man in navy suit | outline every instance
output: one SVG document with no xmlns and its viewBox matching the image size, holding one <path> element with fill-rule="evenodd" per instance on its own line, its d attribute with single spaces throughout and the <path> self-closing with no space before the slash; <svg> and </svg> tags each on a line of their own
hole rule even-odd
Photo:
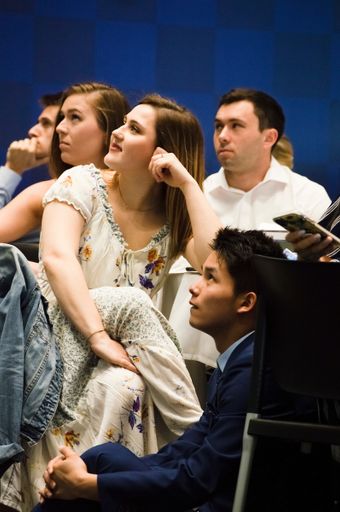
<svg viewBox="0 0 340 512">
<path fill-rule="evenodd" d="M 164 447 L 156 454 L 138 458 L 127 449 L 117 444 L 109 443 L 92 448 L 80 457 L 64 446 L 60 450 L 62 455 L 50 462 L 45 474 L 46 488 L 41 492 L 44 505 L 38 504 L 34 511 L 75 510 L 181 512 L 198 507 L 200 512 L 231 512 L 242 449 L 242 440 L 250 381 L 257 296 L 250 261 L 252 253 L 275 257 L 283 257 L 281 247 L 259 231 L 242 231 L 225 228 L 219 231 L 211 247 L 213 251 L 204 264 L 202 277 L 191 287 L 191 325 L 213 336 L 220 355 L 217 361 L 218 366 L 210 379 L 207 405 L 200 421 L 177 440 Z M 281 505 L 286 497 L 278 491 L 277 483 L 285 485 L 286 474 L 293 474 L 298 465 L 284 466 L 283 460 L 290 447 L 285 446 L 273 456 L 272 445 L 262 447 L 259 441 L 261 473 L 255 463 L 253 473 L 263 479 L 262 486 L 257 482 L 251 482 L 247 510 L 253 511 L 294 510 Z M 268 368 L 263 403 L 264 415 L 279 418 L 302 418 L 313 409 L 309 400 L 295 398 L 278 388 Z M 300 503 L 299 510 L 306 510 Z M 283 494 L 290 496 L 291 490 Z"/>
</svg>

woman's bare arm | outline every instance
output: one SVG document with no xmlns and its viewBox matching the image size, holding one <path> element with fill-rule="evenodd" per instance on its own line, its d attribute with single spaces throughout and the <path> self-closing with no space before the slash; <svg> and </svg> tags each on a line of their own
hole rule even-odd
<svg viewBox="0 0 340 512">
<path fill-rule="evenodd" d="M 193 238 L 189 241 L 184 255 L 189 262 L 197 271 L 201 272 L 204 263 L 211 251 L 209 245 L 212 241 L 217 230 L 223 227 L 221 222 L 203 193 L 195 179 L 190 175 L 174 154 L 168 153 L 161 148 L 157 148 L 151 160 L 150 166 L 150 170 L 157 182 L 164 182 L 173 187 L 180 188 L 184 195 L 193 231 Z"/>
<path fill-rule="evenodd" d="M 37 183 L 27 188 L 19 194 L 3 208 L 0 211 L 0 243 L 9 243 L 20 238 L 41 225 L 42 214 L 43 212 L 42 201 L 44 196 L 55 180 L 50 180 Z"/>
<path fill-rule="evenodd" d="M 68 204 L 59 202 L 55 200 L 47 205 L 44 212 L 42 226 L 42 234 L 43 262 L 46 274 L 56 298 L 62 309 L 81 334 L 87 339 L 90 337 L 89 342 L 93 351 L 101 358 L 137 373 L 139 373 L 131 362 L 124 348 L 118 343 L 112 340 L 103 329 L 103 323 L 89 292 L 82 270 L 77 258 L 80 236 L 84 223 L 84 219 L 78 211 Z"/>
</svg>

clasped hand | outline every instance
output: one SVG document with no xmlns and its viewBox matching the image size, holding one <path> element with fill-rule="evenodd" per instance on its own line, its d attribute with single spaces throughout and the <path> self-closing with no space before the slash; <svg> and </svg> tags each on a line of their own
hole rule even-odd
<svg viewBox="0 0 340 512">
<path fill-rule="evenodd" d="M 46 486 L 46 487 L 38 492 L 41 496 L 40 501 L 42 503 L 47 499 L 53 498 L 58 499 L 73 500 L 79 498 L 80 496 L 79 488 L 82 482 L 88 475 L 87 468 L 80 456 L 74 453 L 70 448 L 64 446 L 59 449 L 61 455 L 56 457 L 49 462 L 43 476 Z"/>
</svg>

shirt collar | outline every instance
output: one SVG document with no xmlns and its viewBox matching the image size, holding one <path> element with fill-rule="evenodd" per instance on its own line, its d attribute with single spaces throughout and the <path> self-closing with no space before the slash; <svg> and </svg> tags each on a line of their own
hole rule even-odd
<svg viewBox="0 0 340 512">
<path fill-rule="evenodd" d="M 211 190 L 214 190 L 218 188 L 223 188 L 228 190 L 230 188 L 225 177 L 224 169 L 221 167 L 219 171 L 215 174 L 214 178 L 214 182 L 211 188 Z"/>
<path fill-rule="evenodd" d="M 282 166 L 272 155 L 271 160 L 271 164 L 267 172 L 263 181 L 263 182 L 272 181 L 280 182 L 284 183 L 288 183 L 289 180 L 287 171 L 290 171 L 288 167 L 284 166 Z"/>
<path fill-rule="evenodd" d="M 279 164 L 279 163 L 272 155 L 271 160 L 271 164 L 262 182 L 261 182 L 253 188 L 259 187 L 261 183 L 272 181 L 284 183 L 288 183 L 289 180 L 287 172 L 288 168 Z M 214 184 L 210 190 L 215 190 L 219 188 L 222 188 L 226 190 L 239 190 L 233 188 L 229 186 L 225 176 L 224 169 L 221 167 L 215 177 Z"/>
<path fill-rule="evenodd" d="M 240 339 L 234 343 L 224 352 L 217 358 L 217 364 L 221 371 L 223 374 L 223 372 L 228 361 L 231 355 L 238 345 L 255 331 L 252 331 L 244 336 Z"/>
</svg>

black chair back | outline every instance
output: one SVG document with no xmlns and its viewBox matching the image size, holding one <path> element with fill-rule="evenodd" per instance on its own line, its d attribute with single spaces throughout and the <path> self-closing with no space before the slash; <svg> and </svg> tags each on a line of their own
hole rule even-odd
<svg viewBox="0 0 340 512">
<path fill-rule="evenodd" d="M 332 479 L 330 465 L 331 461 L 329 444 L 340 446 L 340 421 L 336 412 L 340 396 L 340 293 L 338 289 L 340 281 L 340 264 L 299 262 L 253 255 L 252 262 L 258 293 L 257 316 L 249 402 L 243 437 L 243 448 L 233 508 L 233 512 L 244 512 L 255 450 L 258 440 L 274 439 L 288 441 L 282 453 L 290 459 L 292 468 L 298 472 L 295 481 L 302 476 L 308 480 L 303 483 L 301 478 L 295 495 L 287 485 L 287 494 L 283 488 L 279 493 L 285 494 L 271 510 L 280 510 L 283 502 L 283 510 L 336 510 L 334 503 L 340 501 L 338 492 L 339 484 L 337 479 L 334 494 L 328 484 Z M 321 424 L 317 419 L 308 418 L 308 422 L 271 419 L 261 416 L 261 402 L 267 365 L 272 368 L 277 383 L 286 391 L 300 395 L 306 395 L 320 399 L 324 413 L 320 415 Z M 288 453 L 296 444 L 291 441 L 302 442 L 301 449 L 304 453 L 312 451 L 312 459 L 303 460 L 302 454 Z M 270 456 L 259 473 L 258 466 L 254 472 L 260 478 L 271 461 Z M 315 466 L 315 442 L 322 456 Z M 285 499 L 292 497 L 292 502 L 286 507 Z M 317 483 L 327 474 L 321 488 Z M 336 468 L 334 480 L 339 478 Z M 282 467 L 282 457 L 277 462 Z M 290 475 L 289 468 L 283 474 Z M 259 487 L 259 480 L 254 487 Z"/>
<path fill-rule="evenodd" d="M 39 263 L 39 244 L 37 243 L 20 243 L 22 242 L 14 243 L 16 242 L 10 244 L 12 245 L 19 249 L 24 255 L 27 259 L 29 261 L 35 262 Z"/>
<path fill-rule="evenodd" d="M 261 256 L 254 256 L 252 261 L 261 308 L 265 307 L 265 315 L 259 313 L 256 331 L 260 336 L 265 335 L 269 344 L 267 356 L 269 363 L 280 386 L 287 391 L 304 395 L 336 400 L 340 400 L 340 263 L 321 263 L 297 262 Z"/>
</svg>

